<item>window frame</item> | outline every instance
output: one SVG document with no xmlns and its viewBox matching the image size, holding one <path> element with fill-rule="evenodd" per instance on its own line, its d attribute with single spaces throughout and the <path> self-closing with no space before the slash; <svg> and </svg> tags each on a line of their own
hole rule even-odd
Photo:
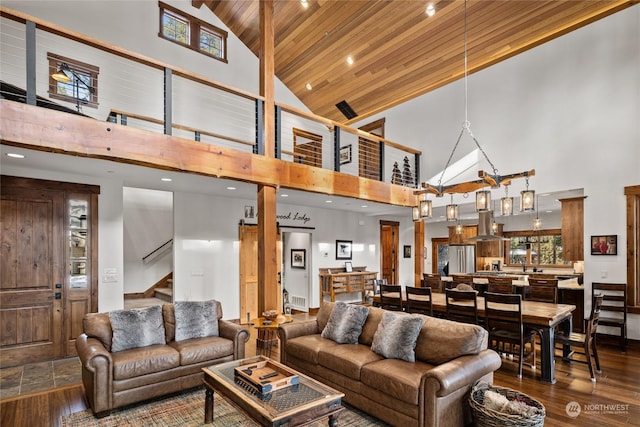
<svg viewBox="0 0 640 427">
<path fill-rule="evenodd" d="M 227 45 L 228 33 L 220 28 L 201 20 L 163 2 L 159 2 L 159 27 L 158 36 L 163 39 L 177 44 L 184 47 L 225 63 L 228 63 L 227 54 Z M 185 43 L 167 36 L 163 33 L 163 18 L 166 12 L 186 21 L 189 27 L 188 34 L 188 41 Z M 203 31 L 207 33 L 220 38 L 221 42 L 221 56 L 217 56 L 205 50 L 201 49 L 200 44 L 201 34 Z"/>
<path fill-rule="evenodd" d="M 80 100 L 80 105 L 95 108 L 99 107 L 98 87 L 99 79 L 98 79 L 100 70 L 99 67 L 74 59 L 62 56 L 51 52 L 47 52 L 47 58 L 49 65 L 49 81 L 48 94 L 50 98 L 72 103 L 78 105 L 78 100 L 76 97 L 58 93 L 58 82 L 51 76 L 58 71 L 63 63 L 67 64 L 70 70 L 79 75 L 84 76 L 88 76 L 90 80 L 90 86 L 94 89 L 93 93 L 89 92 L 89 96 L 88 101 Z"/>
<path fill-rule="evenodd" d="M 550 236 L 562 238 L 562 229 L 545 229 L 543 230 L 528 230 L 506 231 L 503 233 L 503 237 L 510 239 L 510 240 L 504 242 L 504 254 L 503 261 L 505 266 L 514 267 L 518 267 L 522 265 L 511 263 L 510 250 L 510 241 L 513 238 L 526 238 L 537 239 L 540 237 Z M 563 268 L 572 269 L 574 265 L 569 261 L 563 260 L 567 264 L 553 264 L 531 263 L 525 264 L 528 266 L 535 265 L 536 267 L 557 268 Z M 533 244 L 540 244 L 540 242 L 530 242 Z"/>
</svg>

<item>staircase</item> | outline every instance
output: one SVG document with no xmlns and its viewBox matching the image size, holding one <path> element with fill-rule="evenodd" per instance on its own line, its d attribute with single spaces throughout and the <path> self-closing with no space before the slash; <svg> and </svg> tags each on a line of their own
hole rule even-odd
<svg viewBox="0 0 640 427">
<path fill-rule="evenodd" d="M 166 287 L 159 287 L 154 289 L 154 297 L 162 300 L 168 302 L 173 302 L 173 279 L 166 279 Z"/>
</svg>

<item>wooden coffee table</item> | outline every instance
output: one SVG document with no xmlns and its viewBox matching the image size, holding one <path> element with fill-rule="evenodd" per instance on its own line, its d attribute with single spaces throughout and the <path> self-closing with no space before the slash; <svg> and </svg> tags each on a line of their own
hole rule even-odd
<svg viewBox="0 0 640 427">
<path fill-rule="evenodd" d="M 266 426 L 278 426 L 286 424 L 291 426 L 304 425 L 328 417 L 328 426 L 333 427 L 338 426 L 338 415 L 343 409 L 341 402 L 344 394 L 277 362 L 262 356 L 248 358 L 224 363 L 204 368 L 204 383 L 206 387 L 205 414 L 205 424 L 212 423 L 214 415 L 214 391 L 225 397 L 259 424 Z M 273 364 L 294 372 L 299 376 L 299 383 L 291 386 L 273 391 L 264 395 L 259 394 L 249 388 L 236 382 L 234 371 L 236 367 L 260 362 L 266 360 Z"/>
</svg>

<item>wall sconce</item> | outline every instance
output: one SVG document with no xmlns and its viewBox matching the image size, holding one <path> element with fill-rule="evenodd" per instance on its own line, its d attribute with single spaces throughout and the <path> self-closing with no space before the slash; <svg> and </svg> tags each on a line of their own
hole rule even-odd
<svg viewBox="0 0 640 427">
<path fill-rule="evenodd" d="M 479 212 L 487 211 L 490 210 L 491 200 L 491 192 L 486 190 L 476 191 L 476 210 Z"/>
<path fill-rule="evenodd" d="M 520 209 L 521 212 L 531 212 L 535 210 L 535 190 L 529 190 L 528 176 L 526 179 L 526 189 L 522 191 L 521 190 Z"/>
</svg>

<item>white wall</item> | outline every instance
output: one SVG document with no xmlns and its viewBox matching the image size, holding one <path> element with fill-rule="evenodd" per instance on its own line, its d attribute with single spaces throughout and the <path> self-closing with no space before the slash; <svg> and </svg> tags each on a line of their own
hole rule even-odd
<svg viewBox="0 0 640 427">
<path fill-rule="evenodd" d="M 123 193 L 124 283 L 124 293 L 136 293 L 143 292 L 160 280 L 173 270 L 173 254 L 172 245 L 168 245 L 145 261 L 144 258 L 173 238 L 173 196 L 172 192 L 125 187 Z"/>
</svg>

